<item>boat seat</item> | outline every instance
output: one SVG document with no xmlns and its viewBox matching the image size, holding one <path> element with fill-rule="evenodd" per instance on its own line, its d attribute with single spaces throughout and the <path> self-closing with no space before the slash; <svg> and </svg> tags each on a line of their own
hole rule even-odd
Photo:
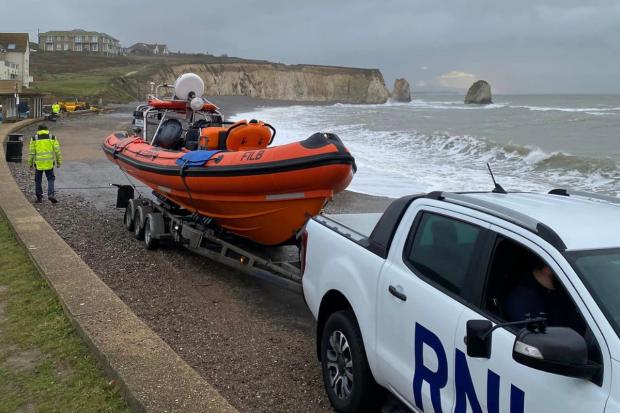
<svg viewBox="0 0 620 413">
<path fill-rule="evenodd" d="M 210 123 L 203 119 L 201 119 L 193 123 L 187 131 L 185 136 L 184 147 L 189 150 L 193 151 L 198 149 L 200 145 L 201 132 L 201 128 L 205 128 Z"/>
<path fill-rule="evenodd" d="M 226 149 L 225 142 L 226 137 L 227 127 L 215 126 L 210 126 L 208 127 L 204 127 L 200 129 L 199 148 L 205 150 L 215 150 L 217 149 L 222 150 Z"/>
<path fill-rule="evenodd" d="M 271 143 L 275 135 L 275 129 L 269 125 L 261 121 L 254 120 L 248 121 L 243 120 L 234 124 L 226 131 L 225 142 L 225 149 L 231 151 L 237 151 L 259 149 L 264 149 Z"/>
<path fill-rule="evenodd" d="M 181 147 L 182 143 L 182 138 L 183 128 L 181 122 L 177 119 L 167 119 L 161 124 L 153 141 L 154 146 L 158 146 L 167 149 L 177 149 Z"/>
<path fill-rule="evenodd" d="M 184 144 L 185 148 L 191 151 L 196 150 L 198 147 L 200 135 L 200 130 L 197 128 L 193 128 L 192 126 L 186 133 Z"/>
</svg>

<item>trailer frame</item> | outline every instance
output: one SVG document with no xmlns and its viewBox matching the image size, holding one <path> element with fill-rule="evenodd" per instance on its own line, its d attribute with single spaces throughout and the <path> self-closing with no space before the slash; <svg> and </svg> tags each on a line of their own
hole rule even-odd
<svg viewBox="0 0 620 413">
<path fill-rule="evenodd" d="M 116 208 L 125 208 L 124 223 L 127 229 L 133 231 L 135 238 L 144 242 L 146 250 L 157 249 L 160 241 L 167 241 L 182 246 L 192 252 L 234 269 L 297 293 L 302 293 L 301 279 L 302 279 L 299 257 L 299 246 L 293 246 L 297 259 L 277 258 L 277 248 L 285 248 L 261 246 L 219 229 L 211 218 L 196 214 L 181 208 L 154 191 L 156 201 L 140 195 L 137 199 L 133 197 L 133 188 L 128 185 L 114 185 L 118 187 Z"/>
</svg>

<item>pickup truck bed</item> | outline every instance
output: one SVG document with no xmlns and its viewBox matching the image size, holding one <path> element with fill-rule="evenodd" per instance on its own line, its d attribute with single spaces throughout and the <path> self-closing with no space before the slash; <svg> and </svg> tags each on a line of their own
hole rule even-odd
<svg viewBox="0 0 620 413">
<path fill-rule="evenodd" d="M 315 217 L 317 221 L 331 228 L 344 236 L 351 235 L 348 237 L 357 240 L 368 239 L 383 214 L 381 213 L 366 213 L 362 214 L 326 214 Z"/>
<path fill-rule="evenodd" d="M 415 200 L 426 195 L 424 194 L 417 194 L 397 199 L 390 204 L 383 213 L 339 214 L 325 214 L 315 217 L 314 220 L 367 249 L 382 258 L 386 258 L 394 235 L 402 218 L 410 204 Z"/>
</svg>

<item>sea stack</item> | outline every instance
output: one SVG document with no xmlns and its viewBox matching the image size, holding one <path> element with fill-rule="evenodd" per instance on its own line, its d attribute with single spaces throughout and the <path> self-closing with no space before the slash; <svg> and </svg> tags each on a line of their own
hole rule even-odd
<svg viewBox="0 0 620 413">
<path fill-rule="evenodd" d="M 465 98 L 464 103 L 469 104 L 488 104 L 492 103 L 492 99 L 491 88 L 490 84 L 484 80 L 478 80 L 470 87 L 467 93 Z"/>
<path fill-rule="evenodd" d="M 410 102 L 411 100 L 410 86 L 407 80 L 403 78 L 395 79 L 393 90 L 391 94 L 391 100 L 397 102 Z"/>
</svg>

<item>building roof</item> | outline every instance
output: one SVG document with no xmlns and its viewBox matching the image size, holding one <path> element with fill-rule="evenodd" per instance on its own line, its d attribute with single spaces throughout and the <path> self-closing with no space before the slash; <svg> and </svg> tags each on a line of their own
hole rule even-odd
<svg viewBox="0 0 620 413">
<path fill-rule="evenodd" d="M 130 52 L 152 52 L 155 48 L 160 47 L 158 48 L 166 49 L 168 45 L 162 44 L 151 44 L 140 42 L 132 45 L 127 48 Z"/>
<path fill-rule="evenodd" d="M 24 52 L 28 50 L 29 44 L 29 37 L 28 33 L 0 33 L 0 48 L 9 51 Z"/>
<path fill-rule="evenodd" d="M 490 193 L 468 194 L 468 195 L 528 216 L 546 225 L 558 234 L 569 250 L 596 249 L 620 247 L 620 198 L 599 199 L 595 194 L 572 194 L 567 196 L 535 193 L 511 193 L 507 194 Z"/>
<path fill-rule="evenodd" d="M 119 41 L 119 40 L 110 35 L 106 33 L 94 31 L 89 31 L 81 29 L 73 29 L 71 30 L 59 31 L 55 31 L 41 32 L 38 36 L 54 36 L 77 35 L 84 35 L 88 36 L 91 35 L 100 36 L 104 36 L 109 38 L 115 41 Z"/>
</svg>

